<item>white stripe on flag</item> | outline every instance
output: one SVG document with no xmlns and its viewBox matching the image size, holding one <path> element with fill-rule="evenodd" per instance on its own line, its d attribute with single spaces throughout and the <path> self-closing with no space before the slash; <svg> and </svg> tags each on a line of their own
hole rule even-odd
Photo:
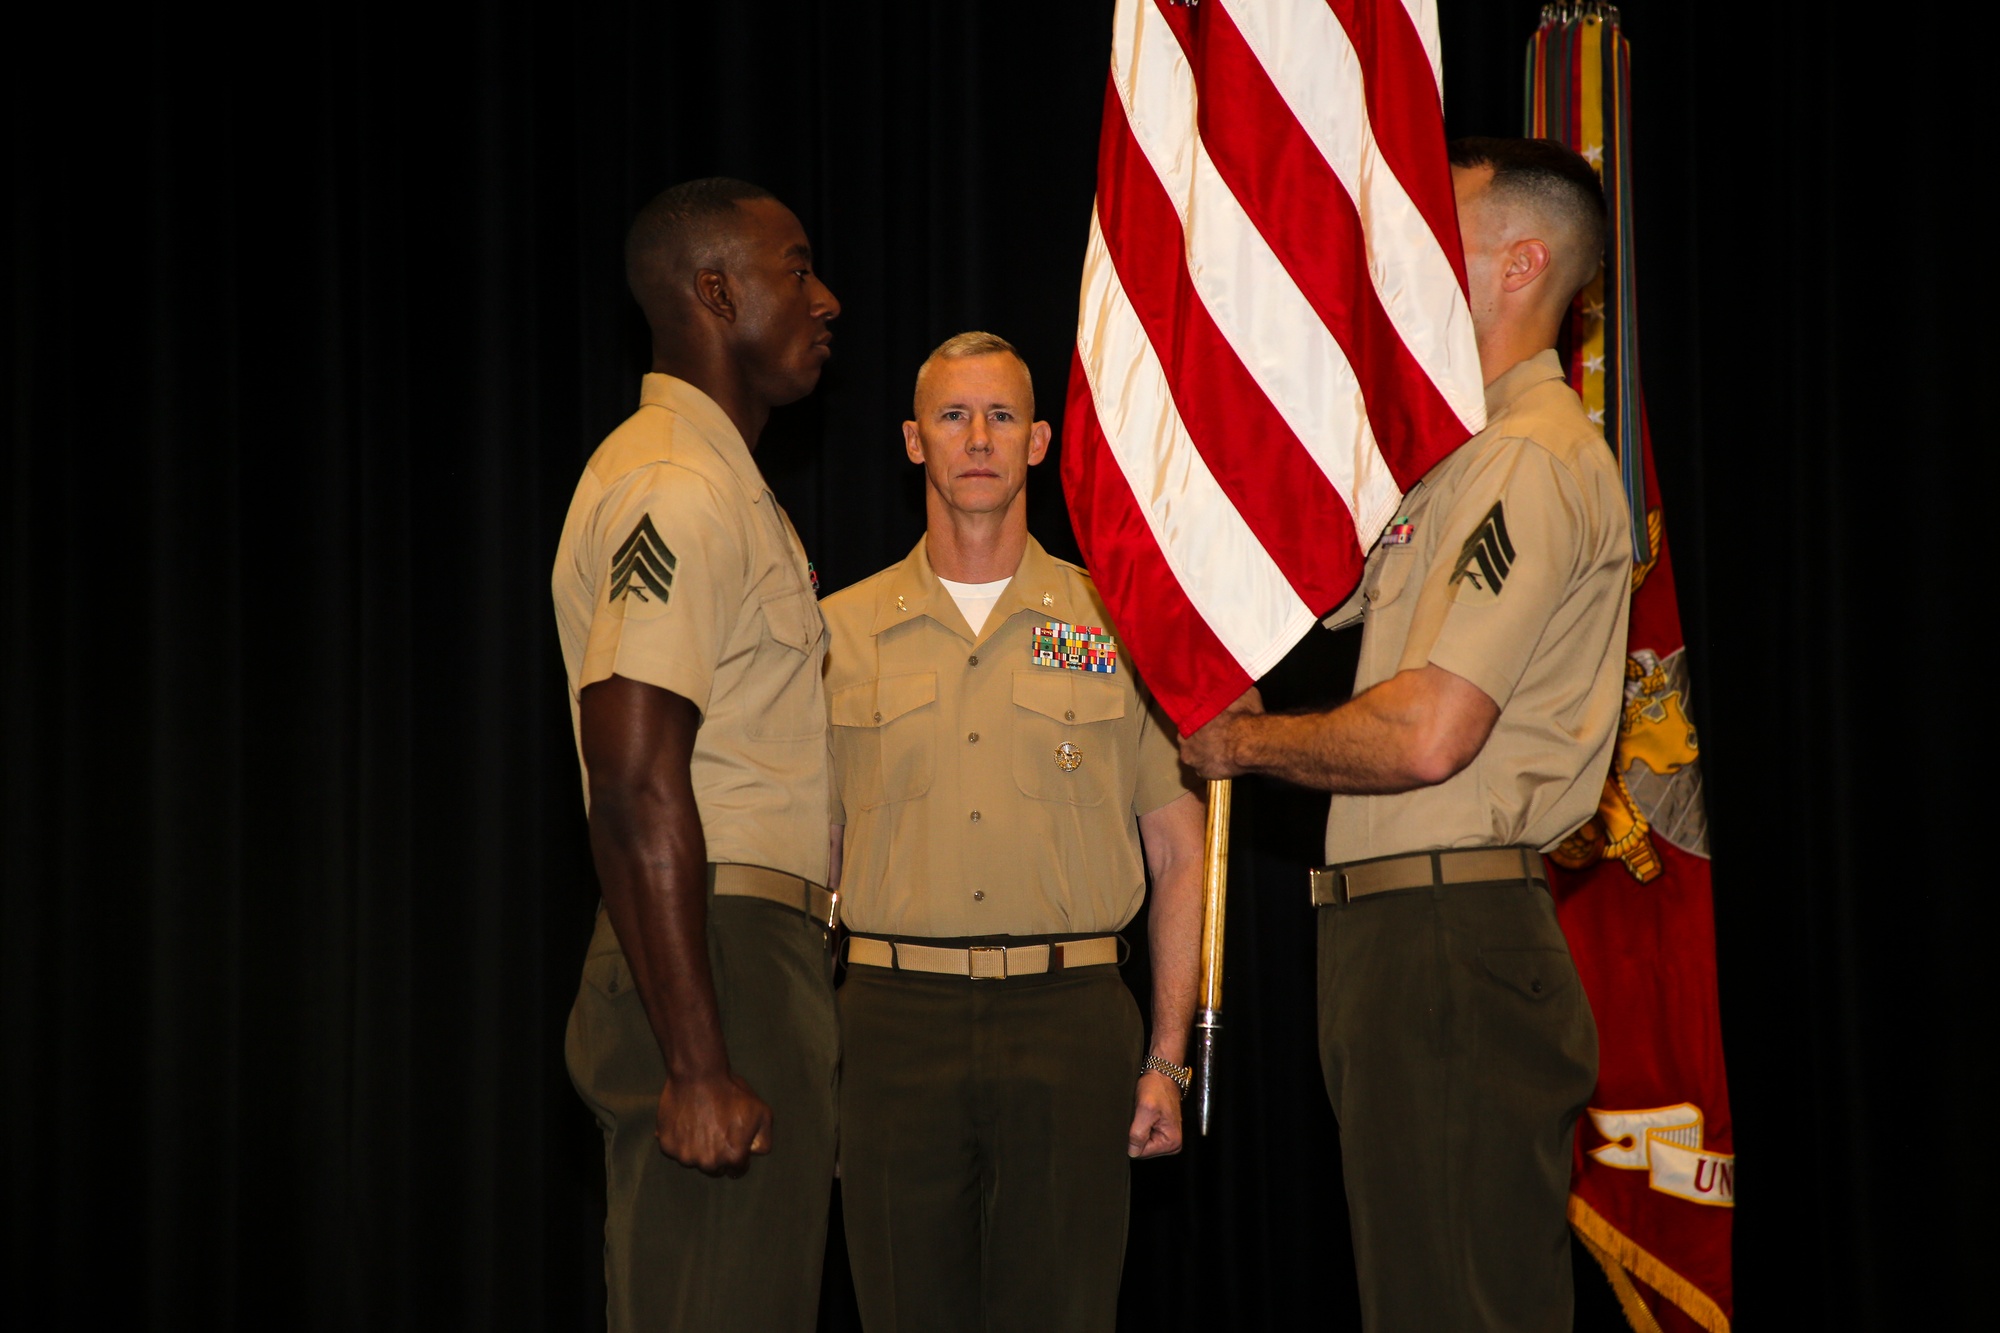
<svg viewBox="0 0 2000 1333">
<path fill-rule="evenodd" d="M 1392 514 L 1402 494 L 1373 437 L 1360 384 L 1345 355 L 1214 166 L 1196 132 L 1193 75 L 1178 41 L 1151 4 L 1140 0 L 1135 23 L 1114 26 L 1113 77 L 1137 141 L 1181 218 L 1190 274 L 1204 306 L 1257 385 L 1301 442 L 1349 509 L 1360 549 L 1367 550 Z"/>
<path fill-rule="evenodd" d="M 1440 49 L 1439 26 L 1435 0 L 1402 0 L 1431 65 L 1441 105 L 1442 103 L 1442 65 Z"/>
<path fill-rule="evenodd" d="M 1276 88 L 1355 203 L 1363 223 L 1371 278 L 1390 320 L 1409 350 L 1469 432 L 1483 428 L 1485 412 L 1477 349 L 1467 307 L 1447 252 L 1379 151 L 1368 116 L 1361 62 L 1342 24 L 1323 0 L 1210 0 L 1224 6 Z"/>
<path fill-rule="evenodd" d="M 1253 680 L 1271 669 L 1316 619 L 1215 480 L 1184 430 L 1163 368 L 1123 290 L 1093 210 L 1084 274 L 1078 338 L 1080 360 L 1089 381 L 1099 426 L 1165 560 L 1196 612 Z"/>
</svg>

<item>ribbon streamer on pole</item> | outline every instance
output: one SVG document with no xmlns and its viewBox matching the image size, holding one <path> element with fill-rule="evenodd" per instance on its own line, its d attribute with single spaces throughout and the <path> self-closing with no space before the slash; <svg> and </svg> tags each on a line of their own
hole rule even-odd
<svg viewBox="0 0 2000 1333">
<path fill-rule="evenodd" d="M 1226 898 L 1232 783 L 1227 779 L 1209 781 L 1202 900 L 1202 925 L 1197 1027 L 1200 1034 L 1198 1110 L 1200 1133 L 1205 1137 L 1209 1129 L 1218 1035 L 1222 1026 L 1221 1018 Z"/>
<path fill-rule="evenodd" d="M 1604 271 L 1579 297 L 1569 320 L 1569 380 L 1619 460 L 1631 509 L 1634 564 L 1625 697 L 1615 752 L 1596 814 L 1549 855 L 1556 909 L 1600 1032 L 1598 1085 L 1577 1134 L 1569 1213 L 1575 1232 L 1602 1267 L 1637 1333 L 1729 1332 L 1733 1305 L 1731 1238 L 1736 1166 L 1716 988 L 1714 923 L 1698 739 L 1688 711 L 1690 679 L 1639 371 L 1628 47 L 1613 5 L 1567 0 L 1546 6 L 1528 53 L 1528 134 L 1561 140 L 1598 168 L 1610 214 Z"/>
</svg>

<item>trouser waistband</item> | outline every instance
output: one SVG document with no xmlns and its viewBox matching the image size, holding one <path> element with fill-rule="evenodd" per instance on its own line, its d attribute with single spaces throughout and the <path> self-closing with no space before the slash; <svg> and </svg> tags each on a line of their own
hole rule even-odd
<svg viewBox="0 0 2000 1333">
<path fill-rule="evenodd" d="M 855 934 L 848 942 L 848 963 L 874 967 L 966 977 L 973 980 L 991 980 L 1118 963 L 1120 939 L 1116 935 L 1058 941 L 1036 941 L 1031 937 L 1006 945 L 952 947 L 879 939 Z"/>
<path fill-rule="evenodd" d="M 839 923 L 839 894 L 803 878 L 763 867 L 731 863 L 715 863 L 712 867 L 714 876 L 713 891 L 716 895 L 753 897 L 775 902 L 798 910 L 830 930 Z"/>
<path fill-rule="evenodd" d="M 1481 883 L 1533 883 L 1548 887 L 1547 873 L 1538 849 L 1522 846 L 1499 848 L 1444 850 L 1397 855 L 1317 868 L 1310 871 L 1310 897 L 1313 906 L 1341 905 L 1362 897 L 1401 889 Z"/>
</svg>

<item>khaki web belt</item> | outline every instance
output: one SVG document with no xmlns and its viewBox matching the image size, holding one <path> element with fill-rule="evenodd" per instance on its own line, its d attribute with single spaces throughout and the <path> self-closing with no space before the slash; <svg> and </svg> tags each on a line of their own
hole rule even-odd
<svg viewBox="0 0 2000 1333">
<path fill-rule="evenodd" d="M 1119 941 L 1116 935 L 1064 942 L 983 947 L 951 948 L 854 936 L 849 939 L 848 963 L 875 967 L 967 977 L 976 981 L 1040 974 L 1064 969 L 1118 963 Z"/>
<path fill-rule="evenodd" d="M 1547 888 L 1547 872 L 1537 849 L 1518 847 L 1438 851 L 1386 857 L 1310 870 L 1311 902 L 1315 907 L 1344 904 L 1363 897 L 1401 889 L 1482 883 L 1535 883 Z"/>
<path fill-rule="evenodd" d="M 830 929 L 837 925 L 839 917 L 839 894 L 802 878 L 762 867 L 729 863 L 719 863 L 714 866 L 714 891 L 715 895 L 754 897 L 778 903 L 800 911 L 810 918 Z"/>
</svg>

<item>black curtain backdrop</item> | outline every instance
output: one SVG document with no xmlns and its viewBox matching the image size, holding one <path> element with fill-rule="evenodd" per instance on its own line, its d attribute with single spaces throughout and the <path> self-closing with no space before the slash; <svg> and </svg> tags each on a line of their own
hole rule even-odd
<svg viewBox="0 0 2000 1333">
<path fill-rule="evenodd" d="M 837 356 L 816 397 L 779 415 L 759 456 L 832 589 L 899 558 L 922 530 L 918 483 L 895 433 L 920 356 L 946 334 L 983 326 L 1019 342 L 1057 419 L 1073 330 L 1108 41 L 1108 4 L 524 4 L 305 6 L 279 12 L 82 9 L 9 24 L 6 331 L 0 949 L 1 1318 L 21 1329 L 84 1321 L 152 1328 L 589 1329 L 601 1321 L 599 1142 L 562 1069 L 561 1034 L 596 901 L 547 587 L 559 526 L 582 459 L 632 407 L 647 348 L 618 269 L 621 232 L 635 206 L 670 181 L 721 172 L 765 182 L 800 211 L 844 307 Z M 1925 1327 L 1974 1304 L 1987 1246 L 1978 975 L 1993 925 L 1984 817 L 1983 536 L 1990 486 L 1991 224 L 1972 147 L 1987 36 L 1936 10 L 1913 23 L 1782 0 L 1743 10 L 1633 0 L 1624 17 L 1632 40 L 1644 367 L 1694 673 L 1712 813 L 1725 1027 L 1743 1172 L 1737 1255 L 1743 1327 Z M 1333 1123 L 1316 1070 L 1303 867 L 1316 857 L 1323 800 L 1258 781 L 1239 790 L 1225 1069 L 1215 1137 L 1136 1173 L 1124 1306 L 1128 1326 L 1358 1326 Z M 1445 0 L 1446 105 L 1452 132 L 1517 133 L 1533 3 Z M 1345 692 L 1353 648 L 1316 635 L 1271 687 L 1290 701 Z M 1034 531 L 1057 553 L 1074 553 L 1053 461 L 1032 482 Z M 824 1325 L 854 1327 L 836 1233 Z M 1608 1327 L 1600 1282 L 1586 1269 L 1582 1327 Z"/>
</svg>

